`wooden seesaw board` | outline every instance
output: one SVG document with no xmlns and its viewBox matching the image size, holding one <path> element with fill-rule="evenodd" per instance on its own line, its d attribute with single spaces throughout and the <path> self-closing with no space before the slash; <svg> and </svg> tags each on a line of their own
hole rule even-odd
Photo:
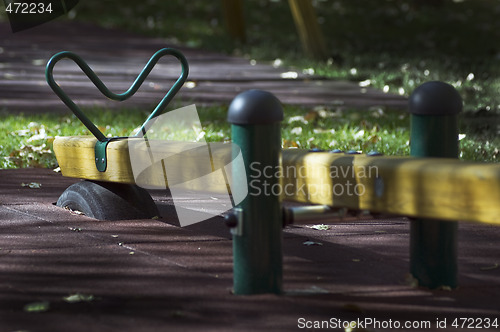
<svg viewBox="0 0 500 332">
<path fill-rule="evenodd" d="M 282 151 L 281 162 L 278 169 L 269 169 L 262 176 L 262 182 L 268 176 L 280 176 L 279 188 L 266 188 L 279 194 L 281 199 L 360 210 L 366 210 L 415 217 L 431 218 L 455 221 L 459 220 L 500 224 L 500 164 L 458 161 L 454 159 L 336 154 L 325 152 L 310 153 L 306 150 L 292 149 Z M 175 162 L 168 168 L 178 170 L 177 179 L 192 179 L 206 175 L 216 169 L 222 169 L 231 163 L 231 144 L 218 144 L 210 148 L 209 161 L 204 153 L 196 153 L 197 149 L 203 148 L 207 143 L 166 142 L 148 143 L 138 137 L 112 141 L 107 146 L 107 170 L 101 173 L 96 169 L 94 151 L 95 137 L 74 137 L 57 137 L 54 142 L 54 149 L 63 176 L 93 180 L 135 184 L 148 188 L 167 188 L 169 184 L 166 178 L 165 163 L 158 159 L 152 163 L 150 158 L 151 152 L 162 150 L 163 156 L 175 156 Z M 226 181 L 211 181 L 202 184 L 196 183 L 189 189 L 206 191 L 229 192 Z M 131 146 L 134 150 L 133 157 L 144 161 L 145 165 L 135 176 L 130 157 Z M 249 193 L 258 188 L 259 183 L 254 183 L 254 188 L 249 187 Z M 246 174 L 250 179 L 256 174 Z M 266 194 L 261 186 L 261 194 Z"/>
</svg>

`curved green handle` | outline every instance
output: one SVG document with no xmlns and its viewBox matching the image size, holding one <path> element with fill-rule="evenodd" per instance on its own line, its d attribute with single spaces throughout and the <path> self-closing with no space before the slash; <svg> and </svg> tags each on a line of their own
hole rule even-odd
<svg viewBox="0 0 500 332">
<path fill-rule="evenodd" d="M 187 78 L 189 71 L 187 60 L 182 53 L 174 49 L 169 48 L 165 48 L 158 51 L 153 55 L 127 91 L 120 94 L 113 93 L 107 87 L 81 57 L 72 52 L 64 51 L 56 54 L 51 58 L 47 64 L 45 73 L 48 84 L 56 94 L 71 110 L 101 143 L 109 140 L 88 118 L 55 81 L 53 77 L 53 70 L 55 65 L 59 60 L 67 58 L 73 60 L 81 69 L 100 91 L 104 95 L 112 100 L 123 101 L 135 94 L 160 58 L 166 55 L 171 55 L 177 58 L 181 62 L 182 72 L 177 80 L 143 124 L 138 132 L 139 133 L 143 132 L 148 121 L 158 115 L 163 111 L 183 85 Z"/>
</svg>

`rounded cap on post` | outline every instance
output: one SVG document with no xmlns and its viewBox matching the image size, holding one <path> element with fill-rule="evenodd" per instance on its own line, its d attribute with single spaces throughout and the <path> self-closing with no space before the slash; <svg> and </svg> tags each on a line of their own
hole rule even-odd
<svg viewBox="0 0 500 332">
<path fill-rule="evenodd" d="M 456 89 L 451 85 L 443 82 L 435 81 L 431 81 L 423 84 L 416 88 L 409 98 L 409 111 L 411 114 L 422 115 L 456 115 L 462 111 L 462 100 Z"/>
<path fill-rule="evenodd" d="M 267 124 L 281 122 L 283 119 L 283 109 L 279 100 L 271 93 L 260 90 L 248 90 L 236 96 L 233 100 L 229 107 L 227 121 L 232 124 L 243 125 Z"/>
</svg>

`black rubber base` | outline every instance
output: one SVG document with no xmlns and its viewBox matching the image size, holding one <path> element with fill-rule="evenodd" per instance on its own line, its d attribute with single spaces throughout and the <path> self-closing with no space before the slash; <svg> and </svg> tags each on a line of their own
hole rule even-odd
<svg viewBox="0 0 500 332">
<path fill-rule="evenodd" d="M 79 211 L 89 217 L 101 220 L 114 220 L 141 219 L 152 218 L 159 215 L 156 205 L 147 191 L 135 185 L 106 182 L 97 182 L 85 180 L 74 184 L 67 188 L 59 198 L 56 204 L 57 206 Z"/>
</svg>

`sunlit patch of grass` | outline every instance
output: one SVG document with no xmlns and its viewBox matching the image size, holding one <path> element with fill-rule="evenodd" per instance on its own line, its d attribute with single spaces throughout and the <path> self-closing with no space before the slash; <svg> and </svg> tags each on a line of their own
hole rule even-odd
<svg viewBox="0 0 500 332">
<path fill-rule="evenodd" d="M 389 111 L 377 108 L 368 111 L 350 110 L 332 110 L 321 108 L 310 110 L 304 114 L 304 110 L 299 108 L 287 109 L 287 118 L 283 127 L 283 136 L 286 147 L 294 147 L 310 149 L 317 148 L 325 150 L 332 150 L 339 149 L 345 151 L 353 150 L 365 152 L 375 151 L 386 154 L 395 155 L 393 154 L 403 155 L 408 154 L 408 144 L 409 136 L 408 132 L 409 118 L 407 114 L 395 111 Z"/>
<path fill-rule="evenodd" d="M 322 107 L 310 108 L 284 106 L 285 117 L 282 126 L 282 148 L 294 148 L 332 150 L 339 149 L 345 151 L 356 150 L 364 153 L 375 151 L 388 155 L 409 155 L 409 114 L 401 112 L 375 108 L 368 110 L 346 110 Z M 56 136 L 68 136 L 91 135 L 75 116 L 56 114 L 30 115 L 19 115 L 0 113 L 0 168 L 37 167 L 55 167 L 57 162 L 52 151 L 52 142 Z M 490 120 L 488 127 L 479 130 L 464 117 L 461 127 L 461 139 L 460 144 L 461 158 L 465 160 L 488 161 L 497 161 L 499 154 L 500 138 L 497 137 L 498 126 Z M 116 111 L 91 109 L 85 111 L 103 133 L 108 136 L 129 136 L 144 120 L 148 114 L 139 110 L 127 109 Z M 198 107 L 204 138 L 208 142 L 229 142 L 231 138 L 231 129 L 226 120 L 228 107 L 213 107 Z"/>
<path fill-rule="evenodd" d="M 27 115 L 5 113 L 0 113 L 0 168 L 37 167 L 54 167 L 57 163 L 52 150 L 52 142 L 56 136 L 68 136 L 91 135 L 86 128 L 74 115 L 58 114 L 33 114 Z M 91 109 L 85 111 L 103 133 L 110 136 L 127 136 L 136 126 L 144 121 L 145 117 L 139 110 L 121 110 L 118 116 L 115 110 L 107 112 L 99 109 Z"/>
</svg>

